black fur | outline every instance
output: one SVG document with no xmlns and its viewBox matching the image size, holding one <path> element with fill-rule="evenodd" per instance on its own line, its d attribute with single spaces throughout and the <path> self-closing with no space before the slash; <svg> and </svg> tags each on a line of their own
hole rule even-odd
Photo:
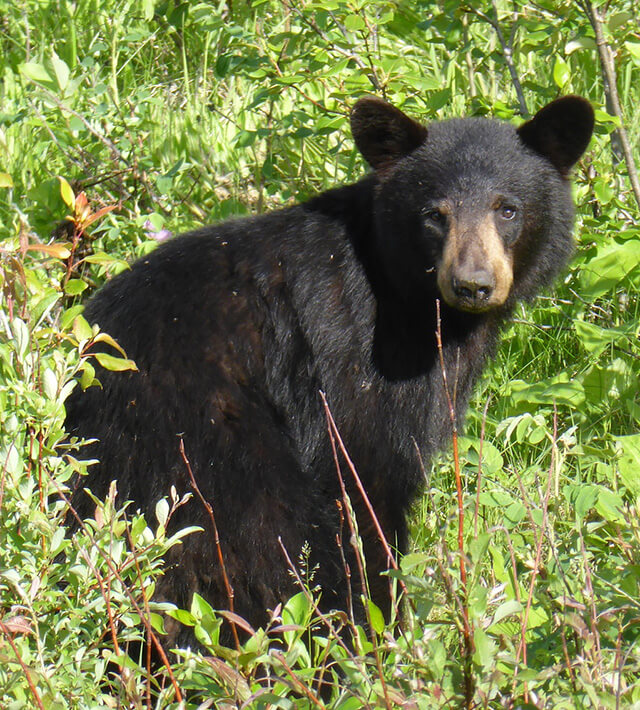
<svg viewBox="0 0 640 710">
<path fill-rule="evenodd" d="M 526 146 L 512 125 L 483 119 L 451 120 L 420 130 L 407 118 L 405 135 L 399 112 L 380 101 L 364 98 L 354 110 L 354 131 L 357 145 L 379 170 L 355 184 L 326 192 L 304 204 L 262 216 L 223 223 L 173 239 L 105 285 L 87 306 L 86 317 L 116 338 L 140 367 L 137 373 L 98 372 L 103 387 L 74 392 L 68 403 L 67 423 L 71 434 L 99 439 L 85 451 L 101 461 L 81 483 L 104 497 L 110 480 L 116 478 L 121 500 L 130 499 L 148 513 L 173 484 L 182 493 L 190 488 L 178 445 L 181 436 L 201 491 L 213 504 L 237 611 L 255 625 L 265 622 L 265 612 L 295 591 L 277 537 L 295 559 L 306 540 L 310 545 L 325 608 L 346 608 L 346 581 L 336 539 L 340 494 L 319 391 L 323 390 L 389 541 L 403 551 L 408 540 L 405 517 L 422 484 L 414 441 L 426 460 L 449 441 L 451 430 L 435 342 L 436 274 L 444 237 L 425 223 L 425 209 L 443 197 L 467 211 L 483 211 L 494 192 L 509 192 L 522 206 L 521 225 L 512 246 L 514 283 L 510 298 L 501 308 L 483 313 L 465 313 L 441 304 L 445 365 L 452 379 L 457 372 L 457 416 L 462 417 L 474 384 L 493 351 L 500 326 L 518 298 L 529 298 L 551 281 L 570 255 L 573 208 L 565 170 L 578 156 L 573 145 L 563 160 L 556 140 L 551 140 L 554 163 L 548 158 L 535 121 L 525 129 Z M 199 523 L 207 532 L 190 536 L 174 552 L 159 594 L 187 608 L 195 590 L 220 609 L 228 607 L 206 511 L 195 497 L 174 517 L 174 527 Z M 352 487 L 365 546 L 374 601 L 388 611 L 387 583 L 378 574 L 388 566 L 374 530 Z M 583 134 L 590 134 L 588 103 L 581 101 Z M 543 125 L 562 125 L 562 104 Z M 74 502 L 87 515 L 86 495 L 78 491 Z"/>
</svg>

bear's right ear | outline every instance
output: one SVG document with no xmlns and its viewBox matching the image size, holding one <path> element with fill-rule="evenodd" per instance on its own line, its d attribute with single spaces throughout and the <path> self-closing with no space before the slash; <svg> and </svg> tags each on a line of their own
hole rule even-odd
<svg viewBox="0 0 640 710">
<path fill-rule="evenodd" d="M 356 145 L 367 162 L 378 172 L 384 173 L 396 160 L 410 153 L 424 143 L 427 136 L 427 129 L 384 100 L 374 96 L 368 96 L 359 99 L 352 110 L 350 119 L 352 132 Z"/>
<path fill-rule="evenodd" d="M 524 144 L 550 161 L 562 175 L 566 175 L 588 146 L 594 127 L 594 112 L 589 102 L 578 96 L 566 96 L 555 100 L 544 107 L 530 120 L 519 127 L 518 134 Z"/>
</svg>

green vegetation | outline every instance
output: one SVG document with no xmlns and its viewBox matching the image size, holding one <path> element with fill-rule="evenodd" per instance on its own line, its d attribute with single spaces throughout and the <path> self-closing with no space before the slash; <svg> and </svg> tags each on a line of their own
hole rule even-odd
<svg viewBox="0 0 640 710">
<path fill-rule="evenodd" d="M 640 215 L 632 159 L 640 144 L 640 31 L 635 0 L 488 1 L 256 0 L 245 2 L 0 0 L 0 642 L 0 706 L 4 708 L 363 708 L 509 707 L 606 708 L 640 706 L 640 266 Z M 99 285 L 164 236 L 227 217 L 278 207 L 364 173 L 348 133 L 348 107 L 363 93 L 378 93 L 424 121 L 456 115 L 491 115 L 515 121 L 563 92 L 585 95 L 597 107 L 597 133 L 574 178 L 578 213 L 576 257 L 564 281 L 532 305 L 519 309 L 473 402 L 458 454 L 463 484 L 463 541 L 460 555 L 453 460 L 444 454 L 425 474 L 429 484 L 413 525 L 413 551 L 391 575 L 408 589 L 404 624 L 393 631 L 371 607 L 371 630 L 353 629 L 353 646 L 343 646 L 329 628 L 351 623 L 346 618 L 317 619 L 308 590 L 293 598 L 268 630 L 257 631 L 238 649 L 218 645 L 220 619 L 201 598 L 172 616 L 193 626 L 212 657 L 184 652 L 149 670 L 147 653 L 127 654 L 127 643 L 161 633 L 162 606 L 150 600 L 165 552 L 180 541 L 164 533 L 176 500 L 158 502 L 155 520 L 145 520 L 112 494 L 70 540 L 62 526 L 66 484 L 74 473 L 85 469 L 81 451 L 64 443 L 64 401 L 77 378 L 86 386 L 94 380 L 92 344 L 102 337 L 81 318 L 81 302 Z M 620 107 L 602 70 L 615 71 Z M 107 367 L 131 366 L 115 351 Z"/>
</svg>

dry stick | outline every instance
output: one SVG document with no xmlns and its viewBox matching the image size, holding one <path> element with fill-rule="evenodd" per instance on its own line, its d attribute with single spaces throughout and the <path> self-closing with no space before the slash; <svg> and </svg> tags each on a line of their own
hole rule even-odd
<svg viewBox="0 0 640 710">
<path fill-rule="evenodd" d="M 52 476 L 47 473 L 50 481 L 56 490 L 58 495 L 66 505 L 68 509 L 76 520 L 80 528 L 88 538 L 111 572 L 123 585 L 123 589 L 131 604 L 144 625 L 163 664 L 166 668 L 170 678 L 176 697 L 177 702 L 181 702 L 183 697 L 172 670 L 171 665 L 153 629 L 149 620 L 145 615 L 114 565 L 112 560 L 96 543 L 91 533 L 72 505 L 69 499 Z"/>
<path fill-rule="evenodd" d="M 361 579 L 363 604 L 369 630 L 380 681 L 387 710 L 391 710 L 391 706 L 386 683 L 384 679 L 382 665 L 379 652 L 375 630 L 372 624 L 369 606 L 365 603 L 368 597 L 367 590 L 367 582 L 360 550 L 357 543 L 357 536 L 353 519 L 349 513 L 348 496 L 340 467 L 336 443 L 337 439 L 341 451 L 347 462 L 356 480 L 357 485 L 365 501 L 386 551 L 390 554 L 390 550 L 375 514 L 353 465 L 344 446 L 336 425 L 328 406 L 324 392 L 319 391 L 323 402 L 336 470 L 347 515 L 347 519 L 351 534 L 351 538 Z"/>
<path fill-rule="evenodd" d="M 540 528 L 540 533 L 536 547 L 536 555 L 529 590 L 527 602 L 523 618 L 521 624 L 521 637 L 516 656 L 516 671 L 514 674 L 514 688 L 517 674 L 517 667 L 519 663 L 521 655 L 525 666 L 527 662 L 526 633 L 529 614 L 532 602 L 534 588 L 539 569 L 544 539 L 544 532 L 546 528 L 548 512 L 548 507 L 551 490 L 556 457 L 555 457 L 557 437 L 557 409 L 554 401 L 553 437 L 552 441 L 551 460 L 547 480 L 547 484 L 543 502 L 543 516 Z M 525 699 L 528 703 L 528 692 L 525 688 Z"/>
<path fill-rule="evenodd" d="M 621 123 L 613 134 L 617 133 L 623 153 L 631 186 L 637 203 L 640 208 L 640 181 L 625 125 L 617 87 L 617 79 L 613 53 L 606 40 L 603 29 L 603 21 L 595 4 L 590 0 L 579 0 L 580 5 L 589 19 L 595 34 L 603 78 L 603 84 L 608 106 Z"/>
<path fill-rule="evenodd" d="M 463 602 L 462 606 L 463 632 L 465 651 L 464 677 L 465 681 L 465 700 L 468 708 L 472 707 L 473 684 L 470 672 L 470 664 L 473 645 L 468 610 L 467 587 L 467 577 L 464 544 L 464 510 L 460 467 L 458 447 L 457 422 L 454 404 L 449 389 L 443 351 L 440 304 L 440 300 L 436 298 L 436 330 L 435 334 L 440 363 L 444 389 L 448 406 L 452 429 L 452 438 L 454 465 L 458 511 L 458 550 Z"/>
<path fill-rule="evenodd" d="M 213 530 L 215 543 L 224 583 L 228 599 L 230 612 L 234 613 L 234 591 L 229 581 L 222 552 L 218 530 L 215 519 L 212 506 L 203 496 L 198 486 L 194 476 L 188 459 L 186 455 L 183 439 L 180 438 L 179 450 L 186 467 L 190 479 L 190 483 L 209 515 Z M 231 626 L 235 644 L 238 651 L 240 651 L 240 644 L 236 626 L 233 620 L 229 619 Z"/>
<path fill-rule="evenodd" d="M 31 677 L 27 666 L 19 655 L 19 652 L 14 643 L 11 633 L 2 621 L 0 621 L 0 632 L 2 632 L 6 638 L 14 653 L 18 662 L 21 667 L 35 701 L 40 710 L 46 710 Z"/>
</svg>

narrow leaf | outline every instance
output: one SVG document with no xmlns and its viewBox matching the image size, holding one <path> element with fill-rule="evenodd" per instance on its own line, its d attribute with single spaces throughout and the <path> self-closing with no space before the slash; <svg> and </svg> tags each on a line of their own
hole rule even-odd
<svg viewBox="0 0 640 710">
<path fill-rule="evenodd" d="M 73 191 L 71 187 L 64 177 L 58 176 L 60 183 L 60 189 L 62 198 L 65 203 L 70 210 L 75 211 L 75 196 Z"/>
<path fill-rule="evenodd" d="M 128 370 L 139 371 L 134 361 L 129 359 L 116 357 L 105 353 L 96 353 L 95 357 L 101 366 L 105 369 L 111 371 L 124 371 Z"/>
</svg>

